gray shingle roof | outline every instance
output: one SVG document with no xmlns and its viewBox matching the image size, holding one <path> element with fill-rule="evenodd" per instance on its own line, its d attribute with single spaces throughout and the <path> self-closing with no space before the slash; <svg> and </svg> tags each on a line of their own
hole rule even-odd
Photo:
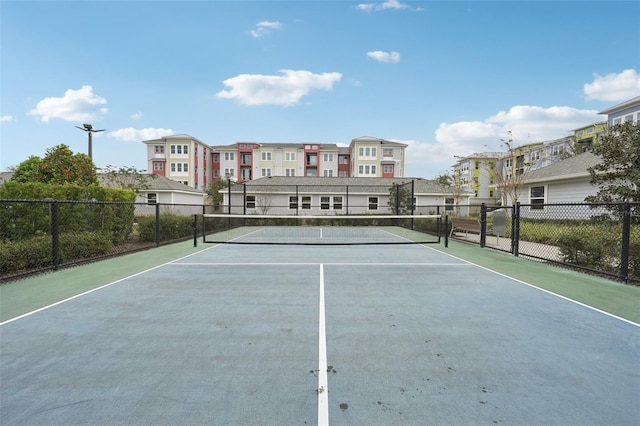
<svg viewBox="0 0 640 426">
<path fill-rule="evenodd" d="M 538 181 L 559 180 L 582 177 L 589 177 L 590 175 L 587 169 L 601 162 L 601 158 L 590 152 L 586 152 L 564 159 L 547 166 L 535 170 L 530 172 L 527 177 L 527 182 Z"/>
</svg>

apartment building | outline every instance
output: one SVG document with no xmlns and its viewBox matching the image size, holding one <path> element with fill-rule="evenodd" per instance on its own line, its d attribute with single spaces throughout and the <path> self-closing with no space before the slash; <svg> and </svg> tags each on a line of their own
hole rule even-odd
<svg viewBox="0 0 640 426">
<path fill-rule="evenodd" d="M 458 157 L 458 161 L 452 166 L 453 170 L 459 177 L 462 189 L 475 195 L 470 199 L 471 204 L 496 204 L 500 202 L 501 198 L 499 187 L 509 181 L 518 181 L 511 176 L 521 176 L 531 171 L 545 167 L 573 154 L 573 141 L 571 136 L 559 139 L 515 147 L 507 152 L 493 152 L 477 153 L 464 157 Z"/>
<path fill-rule="evenodd" d="M 259 178 L 275 176 L 289 177 L 403 177 L 404 169 L 404 152 L 407 145 L 378 138 L 364 137 L 353 139 L 348 147 L 330 143 L 276 143 L 238 142 L 230 145 L 210 146 L 189 135 L 182 134 L 144 141 L 147 146 L 148 169 L 153 173 L 162 175 L 195 188 L 204 189 L 211 181 L 222 177 L 239 182 L 251 181 Z"/>
<path fill-rule="evenodd" d="M 207 144 L 187 134 L 178 134 L 142 142 L 147 145 L 147 156 L 148 172 L 164 176 L 194 188 L 203 189 L 210 183 L 212 178 L 210 165 L 212 150 Z"/>
<path fill-rule="evenodd" d="M 352 177 L 404 177 L 404 155 L 407 145 L 400 143 L 367 136 L 357 138 L 352 139 L 349 149 L 351 156 L 351 166 L 350 168 Z"/>
<path fill-rule="evenodd" d="M 597 144 L 601 134 L 607 130 L 607 121 L 592 124 L 578 128 L 573 130 L 573 138 L 575 142 L 574 150 L 576 154 L 588 151 L 595 144 Z"/>
<path fill-rule="evenodd" d="M 607 115 L 607 123 L 609 127 L 626 122 L 631 122 L 636 123 L 640 122 L 640 96 L 638 96 L 602 111 L 599 114 Z"/>
</svg>

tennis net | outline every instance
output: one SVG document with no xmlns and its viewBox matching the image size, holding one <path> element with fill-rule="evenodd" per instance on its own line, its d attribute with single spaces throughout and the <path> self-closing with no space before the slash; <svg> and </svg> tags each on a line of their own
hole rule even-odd
<svg viewBox="0 0 640 426">
<path fill-rule="evenodd" d="M 201 226 L 204 243 L 255 244 L 296 245 L 345 245 L 388 244 L 419 244 L 438 243 L 444 234 L 441 215 L 335 215 L 328 216 L 290 215 L 270 215 L 204 214 L 202 218 Z"/>
</svg>

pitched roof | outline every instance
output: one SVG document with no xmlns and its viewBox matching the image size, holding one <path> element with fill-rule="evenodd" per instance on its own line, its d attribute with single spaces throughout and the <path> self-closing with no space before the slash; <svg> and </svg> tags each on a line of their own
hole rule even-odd
<svg viewBox="0 0 640 426">
<path fill-rule="evenodd" d="M 601 158 L 588 151 L 583 153 L 561 160 L 544 167 L 531 171 L 528 175 L 527 182 L 550 181 L 591 177 L 587 169 L 601 162 Z"/>
<path fill-rule="evenodd" d="M 597 114 L 610 114 L 614 112 L 622 110 L 626 108 L 638 105 L 640 105 L 640 96 L 638 96 L 631 99 L 611 107 L 600 112 Z"/>
</svg>

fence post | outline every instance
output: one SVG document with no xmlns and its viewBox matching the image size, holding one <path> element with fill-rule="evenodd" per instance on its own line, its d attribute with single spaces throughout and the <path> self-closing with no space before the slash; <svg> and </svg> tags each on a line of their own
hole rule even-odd
<svg viewBox="0 0 640 426">
<path fill-rule="evenodd" d="M 349 187 L 350 186 L 346 185 L 346 189 L 345 194 L 346 198 L 345 203 L 346 211 L 346 215 L 349 215 Z"/>
<path fill-rule="evenodd" d="M 631 220 L 631 205 L 628 201 L 624 203 L 623 210 L 623 216 L 622 237 L 621 246 L 620 267 L 619 278 L 627 282 L 629 278 L 628 274 L 629 260 L 630 242 Z"/>
<path fill-rule="evenodd" d="M 444 238 L 445 244 L 444 242 L 445 248 L 448 248 L 449 238 L 449 231 L 448 233 L 449 227 L 449 218 L 447 213 L 445 211 L 444 220 Z"/>
<path fill-rule="evenodd" d="M 480 222 L 480 247 L 483 248 L 486 246 L 486 230 L 487 208 L 485 202 L 481 203 Z"/>
<path fill-rule="evenodd" d="M 155 239 L 156 247 L 160 247 L 160 207 L 159 203 L 155 203 L 155 220 L 156 218 L 155 225 Z"/>
<path fill-rule="evenodd" d="M 513 207 L 514 210 L 512 226 L 512 254 L 517 257 L 519 256 L 519 251 L 520 229 L 520 204 L 518 201 Z"/>
<path fill-rule="evenodd" d="M 60 263 L 59 231 L 59 205 L 57 201 L 52 201 L 50 205 L 51 225 L 52 247 L 52 260 L 53 264 L 52 267 L 54 271 L 57 270 Z"/>
<path fill-rule="evenodd" d="M 193 241 L 194 247 L 197 247 L 197 229 L 198 231 L 197 222 L 197 214 L 194 214 L 193 217 L 192 225 L 193 229 Z"/>
<path fill-rule="evenodd" d="M 246 199 L 246 193 L 247 189 L 246 187 L 246 183 L 243 183 L 243 201 L 242 199 L 243 205 L 243 215 L 245 215 L 247 214 L 246 207 L 247 202 Z M 255 192 L 254 193 L 255 195 Z"/>
</svg>

